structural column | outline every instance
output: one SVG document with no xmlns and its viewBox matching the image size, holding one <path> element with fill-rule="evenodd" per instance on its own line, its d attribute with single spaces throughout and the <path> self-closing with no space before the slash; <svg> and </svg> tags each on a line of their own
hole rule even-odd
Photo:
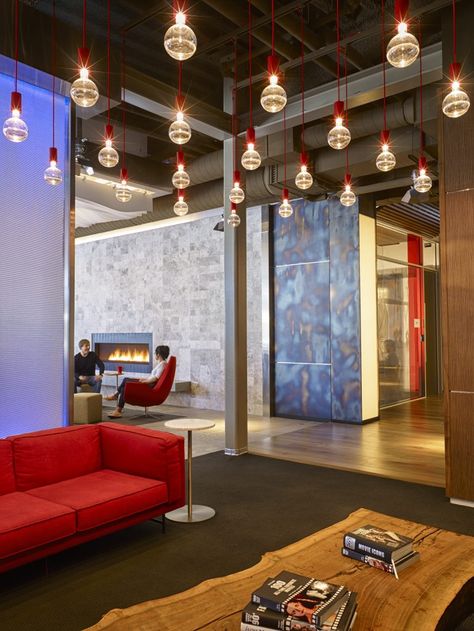
<svg viewBox="0 0 474 631">
<path fill-rule="evenodd" d="M 472 166 L 474 162 L 474 95 L 471 82 L 465 81 L 471 100 L 471 109 L 459 119 L 450 119 L 443 115 L 440 108 L 440 168 L 441 255 L 443 363 L 445 411 L 446 467 L 446 492 L 453 502 L 474 506 L 474 424 L 473 420 L 474 398 L 474 269 L 474 171 Z M 466 0 L 457 4 L 458 42 L 458 55 L 463 63 L 463 77 L 469 78 L 474 68 L 474 54 L 471 31 L 468 26 L 474 22 L 474 7 L 471 0 Z M 448 77 L 448 67 L 451 60 L 452 45 L 450 12 L 446 14 L 443 24 L 443 63 L 444 75 Z"/>
<path fill-rule="evenodd" d="M 224 141 L 224 177 L 223 196 L 224 218 L 224 273 L 225 295 L 225 453 L 229 455 L 239 455 L 247 452 L 248 433 L 247 428 L 248 413 L 247 404 L 247 295 L 246 234 L 246 213 L 245 202 L 239 205 L 238 210 L 241 222 L 239 227 L 234 228 L 226 223 L 231 208 L 228 196 L 233 180 L 233 147 L 231 138 Z M 224 111 L 232 112 L 232 80 L 224 79 Z"/>
</svg>

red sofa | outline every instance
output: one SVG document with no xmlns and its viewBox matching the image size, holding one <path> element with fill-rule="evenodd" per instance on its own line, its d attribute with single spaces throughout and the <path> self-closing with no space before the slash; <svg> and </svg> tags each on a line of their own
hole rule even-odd
<svg viewBox="0 0 474 631">
<path fill-rule="evenodd" d="M 184 441 L 182 437 L 158 431 L 109 423 L 96 425 L 59 428 L 13 436 L 0 440 L 0 571 L 5 571 L 28 562 L 166 513 L 185 504 Z"/>
</svg>

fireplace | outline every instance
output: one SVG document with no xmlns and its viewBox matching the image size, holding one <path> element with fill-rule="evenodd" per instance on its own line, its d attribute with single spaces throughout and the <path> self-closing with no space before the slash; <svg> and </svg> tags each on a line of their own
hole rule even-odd
<svg viewBox="0 0 474 631">
<path fill-rule="evenodd" d="M 117 366 L 122 366 L 124 372 L 150 373 L 153 366 L 153 358 L 152 333 L 92 333 L 91 338 L 92 349 L 104 363 L 106 370 L 117 370 Z"/>
</svg>

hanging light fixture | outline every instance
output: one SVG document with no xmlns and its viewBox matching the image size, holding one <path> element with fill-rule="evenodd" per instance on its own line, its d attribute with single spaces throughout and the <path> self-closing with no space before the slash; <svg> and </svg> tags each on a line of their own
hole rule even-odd
<svg viewBox="0 0 474 631">
<path fill-rule="evenodd" d="M 248 49 L 249 85 L 249 126 L 246 133 L 246 142 L 247 148 L 241 158 L 241 163 L 244 169 L 249 170 L 255 170 L 261 165 L 261 158 L 258 152 L 255 148 L 255 131 L 253 127 L 253 112 L 252 89 L 252 38 L 251 27 L 252 23 L 251 18 L 251 11 L 252 7 L 251 0 L 248 1 Z"/>
<path fill-rule="evenodd" d="M 231 202 L 231 211 L 227 220 L 228 224 L 235 228 L 239 226 L 241 221 L 239 216 L 237 212 L 237 206 L 235 202 Z"/>
<path fill-rule="evenodd" d="M 308 157 L 305 151 L 304 132 L 304 91 L 305 87 L 304 78 L 304 22 L 303 9 L 300 10 L 301 28 L 301 67 L 300 71 L 301 85 L 301 142 L 300 165 L 300 170 L 295 178 L 295 184 L 300 190 L 305 190 L 311 187 L 313 183 L 313 178 L 311 174 L 308 170 Z"/>
<path fill-rule="evenodd" d="M 188 212 L 188 205 L 184 200 L 184 191 L 182 190 L 178 190 L 178 200 L 174 205 L 173 209 L 176 215 L 181 216 L 185 216 Z"/>
<path fill-rule="evenodd" d="M 175 20 L 175 24 L 166 31 L 164 38 L 164 46 L 167 53 L 174 59 L 180 61 L 184 61 L 192 57 L 196 50 L 197 46 L 197 39 L 195 34 L 191 28 L 186 25 L 186 14 L 181 8 L 180 10 L 176 1 L 174 3 Z"/>
<path fill-rule="evenodd" d="M 185 101 L 181 92 L 182 80 L 182 62 L 180 61 L 178 65 L 178 94 L 176 100 L 176 117 L 169 127 L 169 136 L 171 141 L 176 144 L 181 145 L 185 144 L 191 139 L 191 129 L 188 123 L 184 119 L 184 109 Z"/>
<path fill-rule="evenodd" d="M 380 151 L 376 159 L 376 168 L 383 172 L 387 172 L 393 169 L 396 165 L 396 158 L 390 148 L 390 133 L 387 128 L 386 105 L 386 79 L 385 56 L 385 0 L 382 0 L 381 9 L 381 39 L 382 57 L 383 79 L 383 104 L 384 126 L 380 134 Z"/>
<path fill-rule="evenodd" d="M 283 87 L 278 83 L 279 79 L 279 59 L 275 52 L 275 29 L 274 0 L 271 1 L 272 20 L 272 53 L 267 59 L 267 64 L 269 79 L 269 84 L 262 91 L 260 102 L 264 110 L 270 113 L 276 113 L 282 110 L 285 106 L 287 102 L 287 96 Z"/>
<path fill-rule="evenodd" d="M 55 88 L 56 58 L 56 11 L 55 0 L 52 0 L 52 42 L 51 46 L 52 56 L 51 70 L 52 78 L 52 145 L 49 149 L 49 167 L 46 168 L 44 172 L 44 180 L 49 184 L 53 186 L 59 185 L 62 181 L 62 171 L 57 167 L 58 155 L 57 149 L 55 146 Z"/>
<path fill-rule="evenodd" d="M 427 172 L 428 170 L 427 163 L 424 153 L 423 113 L 423 85 L 422 62 L 422 53 L 420 49 L 419 65 L 420 81 L 420 146 L 418 166 L 418 173 L 414 180 L 414 189 L 420 193 L 426 193 L 432 188 L 432 181 Z M 420 45 L 421 43 L 421 23 L 420 25 Z"/>
<path fill-rule="evenodd" d="M 293 209 L 289 201 L 289 191 L 285 186 L 282 191 L 282 202 L 279 207 L 279 215 L 284 218 L 290 217 L 293 213 Z M 283 121 L 284 143 L 284 183 L 286 183 L 287 177 L 286 167 L 287 165 L 287 146 L 286 123 L 286 108 L 283 111 Z"/>
<path fill-rule="evenodd" d="M 177 189 L 184 189 L 188 187 L 190 183 L 190 178 L 188 174 L 185 170 L 184 155 L 181 149 L 177 153 L 176 166 L 176 170 L 172 177 L 172 182 L 173 186 Z"/>
<path fill-rule="evenodd" d="M 442 110 L 445 115 L 451 118 L 458 118 L 466 113 L 470 106 L 470 101 L 469 97 L 465 91 L 461 89 L 460 84 L 461 65 L 457 61 L 457 49 L 456 26 L 456 2 L 453 0 L 452 7 L 453 44 L 453 61 L 450 66 L 451 91 L 444 97 L 442 105 Z"/>
<path fill-rule="evenodd" d="M 22 96 L 18 89 L 18 64 L 19 42 L 19 0 L 16 0 L 15 5 L 15 88 L 11 95 L 11 116 L 5 120 L 3 127 L 3 134 L 9 141 L 17 143 L 22 142 L 28 138 L 28 128 L 25 122 L 21 117 L 22 103 Z"/>
<path fill-rule="evenodd" d="M 386 55 L 388 62 L 393 66 L 399 68 L 406 67 L 414 63 L 417 58 L 420 51 L 420 46 L 416 37 L 408 32 L 408 25 L 406 19 L 408 12 L 409 4 L 409 0 L 395 0 L 395 18 L 398 23 L 397 28 L 397 34 L 388 42 Z"/>
<path fill-rule="evenodd" d="M 349 149 L 347 145 L 345 149 L 345 154 L 346 166 L 344 180 L 344 186 L 343 190 L 340 194 L 340 200 L 341 204 L 347 207 L 351 207 L 356 201 L 356 196 L 352 189 L 352 185 L 351 176 L 349 170 Z M 347 56 L 345 53 L 345 95 L 346 103 L 348 100 L 348 91 L 347 68 Z"/>
<path fill-rule="evenodd" d="M 125 97 L 125 81 L 126 77 L 125 66 L 125 34 L 123 31 L 122 36 L 121 59 L 121 70 L 122 100 L 121 104 L 122 110 L 122 162 L 120 174 L 120 183 L 115 186 L 115 198 L 122 203 L 128 203 L 132 198 L 132 193 L 128 185 L 128 171 L 126 167 L 126 120 Z"/>
<path fill-rule="evenodd" d="M 351 142 L 351 135 L 349 130 L 344 125 L 344 102 L 340 100 L 340 42 L 339 19 L 339 0 L 336 0 L 336 26 L 337 48 L 337 85 L 338 99 L 334 104 L 334 127 L 329 131 L 327 139 L 330 147 L 339 150 L 344 149 Z"/>
<path fill-rule="evenodd" d="M 89 50 L 86 45 L 86 32 L 87 10 L 87 0 L 83 0 L 83 19 L 82 42 L 82 47 L 78 49 L 79 78 L 72 83 L 70 91 L 71 97 L 77 105 L 85 108 L 94 106 L 99 98 L 99 92 L 97 86 L 89 77 Z"/>
<path fill-rule="evenodd" d="M 110 123 L 110 42 L 111 38 L 110 27 L 110 0 L 107 0 L 107 100 L 108 104 L 107 117 L 107 123 L 105 127 L 105 143 L 99 152 L 98 157 L 99 163 L 106 168 L 113 168 L 119 163 L 119 154 L 113 146 L 113 135 L 114 137 L 113 127 Z"/>
<path fill-rule="evenodd" d="M 233 186 L 229 194 L 229 199 L 232 204 L 240 204 L 245 198 L 245 194 L 241 186 L 241 181 L 240 172 L 237 168 L 237 142 L 236 142 L 238 130 L 237 111 L 237 42 L 234 38 L 234 82 L 232 94 L 232 136 L 233 158 Z"/>
</svg>

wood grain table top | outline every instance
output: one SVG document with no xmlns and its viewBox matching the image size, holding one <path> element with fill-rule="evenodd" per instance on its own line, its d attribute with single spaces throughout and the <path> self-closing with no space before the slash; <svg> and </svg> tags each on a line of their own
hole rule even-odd
<svg viewBox="0 0 474 631">
<path fill-rule="evenodd" d="M 267 578 L 285 570 L 344 585 L 350 590 L 357 592 L 358 612 L 352 631 L 451 631 L 459 621 L 456 617 L 467 615 L 474 601 L 474 538 L 429 526 L 392 517 L 361 508 L 339 522 L 277 551 L 266 553 L 257 565 L 237 573 L 205 581 L 189 590 L 164 598 L 145 602 L 126 609 L 113 609 L 87 631 L 121 631 L 125 630 L 156 631 L 192 631 L 204 629 L 218 631 L 239 631 L 241 612 L 250 599 L 251 592 L 263 583 Z M 420 560 L 400 573 L 399 581 L 393 575 L 340 555 L 344 533 L 369 523 L 413 537 L 414 549 L 420 552 Z"/>
</svg>

